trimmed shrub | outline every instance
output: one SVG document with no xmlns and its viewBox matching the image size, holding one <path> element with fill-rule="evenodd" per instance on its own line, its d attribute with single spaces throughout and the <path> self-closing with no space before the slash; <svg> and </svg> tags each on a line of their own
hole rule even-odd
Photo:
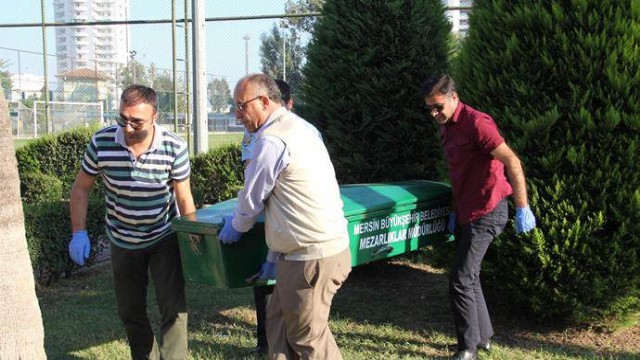
<svg viewBox="0 0 640 360">
<path fill-rule="evenodd" d="M 71 238 L 71 224 L 69 214 L 69 201 L 49 201 L 34 203 L 23 203 L 25 222 L 25 228 L 28 247 L 37 283 L 42 286 L 46 286 L 58 280 L 62 274 L 70 274 L 76 267 L 68 255 L 68 245 Z M 87 228 L 92 246 L 88 265 L 90 265 L 97 254 L 101 253 L 103 244 L 99 241 L 104 235 L 104 227 L 105 207 L 102 199 L 90 199 L 87 216 Z"/>
<path fill-rule="evenodd" d="M 29 203 L 34 203 L 55 201 L 59 201 L 63 199 L 63 190 L 64 184 L 57 176 L 44 173 L 30 171 L 25 173 L 20 174 L 21 190 L 21 197 L 24 202 Z"/>
<path fill-rule="evenodd" d="M 338 180 L 344 183 L 392 181 L 422 178 L 441 179 L 447 173 L 440 173 L 435 169 L 444 169 L 441 165 L 441 150 L 438 143 L 436 126 L 421 105 L 423 101 L 419 93 L 422 80 L 431 73 L 446 71 L 449 48 L 448 41 L 451 26 L 445 15 L 445 9 L 440 0 L 411 1 L 399 0 L 327 0 L 323 6 L 323 16 L 318 20 L 312 40 L 308 48 L 308 62 L 304 72 L 302 116 L 316 125 L 321 132 L 332 158 Z"/>
<path fill-rule="evenodd" d="M 639 303 L 629 299 L 640 284 L 640 94 L 637 90 L 640 86 L 640 4 L 636 1 L 623 0 L 535 1 L 531 0 L 513 1 L 476 0 L 471 18 L 468 37 L 463 45 L 455 72 L 462 100 L 493 116 L 510 144 L 519 154 L 526 168 L 532 208 L 537 215 L 539 228 L 531 234 L 514 238 L 511 226 L 487 255 L 487 279 L 495 290 L 512 303 L 541 316 L 583 321 L 613 314 L 622 314 Z"/>
<path fill-rule="evenodd" d="M 69 274 L 75 267 L 68 255 L 68 244 L 71 238 L 71 227 L 68 201 L 69 193 L 79 169 L 84 151 L 92 135 L 97 128 L 79 128 L 66 132 L 40 138 L 16 150 L 16 155 L 20 177 L 27 241 L 37 283 L 41 285 L 48 285 L 56 280 L 63 274 Z M 102 251 L 101 240 L 104 236 L 104 227 L 105 207 L 101 181 L 98 179 L 91 194 L 87 218 L 87 227 L 92 243 L 91 258 Z"/>
<path fill-rule="evenodd" d="M 37 139 L 22 147 L 16 150 L 16 156 L 18 163 L 18 167 L 21 178 L 21 192 L 24 201 L 25 193 L 42 191 L 41 190 L 28 188 L 31 183 L 24 182 L 22 178 L 24 174 L 42 173 L 52 175 L 59 179 L 63 186 L 62 194 L 68 194 L 72 186 L 76 176 L 80 168 L 80 164 L 86 147 L 90 140 L 92 134 L 99 128 L 95 127 L 89 128 L 78 128 L 55 135 L 50 135 Z"/>
<path fill-rule="evenodd" d="M 244 182 L 244 177 L 240 146 L 231 144 L 210 151 L 206 153 L 196 155 L 191 158 L 191 176 L 190 178 L 192 191 L 197 208 L 201 207 L 205 204 L 211 204 L 226 200 L 235 197 L 238 191 L 243 188 Z"/>
</svg>

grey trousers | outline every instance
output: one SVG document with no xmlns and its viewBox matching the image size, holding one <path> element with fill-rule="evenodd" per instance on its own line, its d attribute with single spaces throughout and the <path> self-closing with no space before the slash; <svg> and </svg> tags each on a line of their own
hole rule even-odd
<svg viewBox="0 0 640 360">
<path fill-rule="evenodd" d="M 469 224 L 458 226 L 456 230 L 456 257 L 450 273 L 450 292 L 455 323 L 458 346 L 458 350 L 475 350 L 479 342 L 489 339 L 494 334 L 491 321 L 481 286 L 480 277 L 481 263 L 491 242 L 503 231 L 508 219 L 508 204 L 504 198 L 493 211 Z"/>
</svg>

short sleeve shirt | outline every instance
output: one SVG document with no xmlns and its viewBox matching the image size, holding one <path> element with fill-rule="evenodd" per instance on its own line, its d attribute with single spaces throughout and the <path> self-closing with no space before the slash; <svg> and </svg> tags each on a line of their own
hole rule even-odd
<svg viewBox="0 0 640 360">
<path fill-rule="evenodd" d="M 170 223 L 178 214 L 174 193 L 174 183 L 187 179 L 190 174 L 190 165 L 187 144 L 176 134 L 156 124 L 153 143 L 150 148 L 136 159 L 127 146 L 121 128 L 117 125 L 105 128 L 94 134 L 86 149 L 81 166 L 86 173 L 93 176 L 101 175 L 105 188 L 106 216 L 106 232 L 111 241 L 118 246 L 131 249 L 149 247 L 171 231 Z"/>
<path fill-rule="evenodd" d="M 450 121 L 440 127 L 440 134 L 445 156 L 449 169 L 449 173 L 456 205 L 458 220 L 461 224 L 467 224 L 491 212 L 500 201 L 512 193 L 512 189 L 505 175 L 504 164 L 492 156 L 491 152 L 504 142 L 494 121 L 490 116 L 474 109 L 460 101 Z"/>
</svg>

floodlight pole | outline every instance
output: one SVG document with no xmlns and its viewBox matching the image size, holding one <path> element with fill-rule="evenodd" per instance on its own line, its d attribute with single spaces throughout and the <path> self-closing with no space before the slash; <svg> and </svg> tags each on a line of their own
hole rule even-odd
<svg viewBox="0 0 640 360">
<path fill-rule="evenodd" d="M 248 50 L 248 42 L 250 39 L 249 33 L 242 37 L 245 41 L 245 75 L 248 75 L 249 69 Z"/>
<path fill-rule="evenodd" d="M 195 122 L 194 133 L 194 151 L 196 154 L 208 152 L 208 124 L 207 97 L 206 78 L 205 47 L 205 28 L 204 5 L 204 0 L 192 0 L 192 7 L 193 23 L 192 27 L 193 39 L 193 69 L 194 109 L 193 113 Z"/>
<path fill-rule="evenodd" d="M 44 90 L 45 110 L 45 114 L 46 132 L 49 133 L 54 131 L 52 122 L 50 125 L 49 102 L 48 72 L 47 55 L 46 27 L 45 24 L 46 20 L 44 0 L 41 0 L 42 31 L 43 41 L 43 51 L 44 73 Z"/>
<path fill-rule="evenodd" d="M 282 68 L 283 73 L 282 80 L 286 82 L 286 33 L 287 25 L 283 19 L 280 24 L 283 30 L 282 31 Z"/>
</svg>

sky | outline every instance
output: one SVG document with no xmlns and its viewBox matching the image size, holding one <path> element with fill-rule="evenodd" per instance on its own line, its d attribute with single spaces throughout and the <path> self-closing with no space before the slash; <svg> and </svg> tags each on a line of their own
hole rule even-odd
<svg viewBox="0 0 640 360">
<path fill-rule="evenodd" d="M 260 36 L 271 29 L 274 23 L 279 23 L 278 19 L 213 22 L 206 22 L 206 72 L 209 79 L 216 77 L 225 77 L 232 88 L 238 79 L 245 74 L 245 42 L 248 48 L 248 64 L 249 72 L 259 72 L 261 67 L 259 57 Z M 42 30 L 39 26 L 27 28 L 0 28 L 0 58 L 9 64 L 5 69 L 17 74 L 19 65 L 22 74 L 44 75 L 44 62 L 42 58 Z M 160 69 L 172 70 L 171 24 L 130 25 L 131 39 L 130 49 L 137 51 L 134 59 L 147 66 L 153 63 Z M 283 14 L 285 0 L 205 0 L 205 17 L 210 18 Z M 41 0 L 1 0 L 3 7 L 0 16 L 0 24 L 41 23 Z M 171 0 L 131 0 L 131 20 L 162 20 L 171 18 Z M 55 29 L 50 26 L 47 30 L 47 53 L 55 55 Z M 178 27 L 177 32 L 177 54 L 179 59 L 184 59 L 184 31 Z M 54 22 L 53 13 L 53 0 L 45 0 L 46 22 Z M 47 64 L 50 79 L 55 79 L 56 65 L 52 56 Z M 184 16 L 184 0 L 176 0 L 177 18 Z M 183 62 L 177 62 L 180 69 L 184 67 Z M 245 35 L 250 37 L 249 41 L 242 40 Z"/>
</svg>

